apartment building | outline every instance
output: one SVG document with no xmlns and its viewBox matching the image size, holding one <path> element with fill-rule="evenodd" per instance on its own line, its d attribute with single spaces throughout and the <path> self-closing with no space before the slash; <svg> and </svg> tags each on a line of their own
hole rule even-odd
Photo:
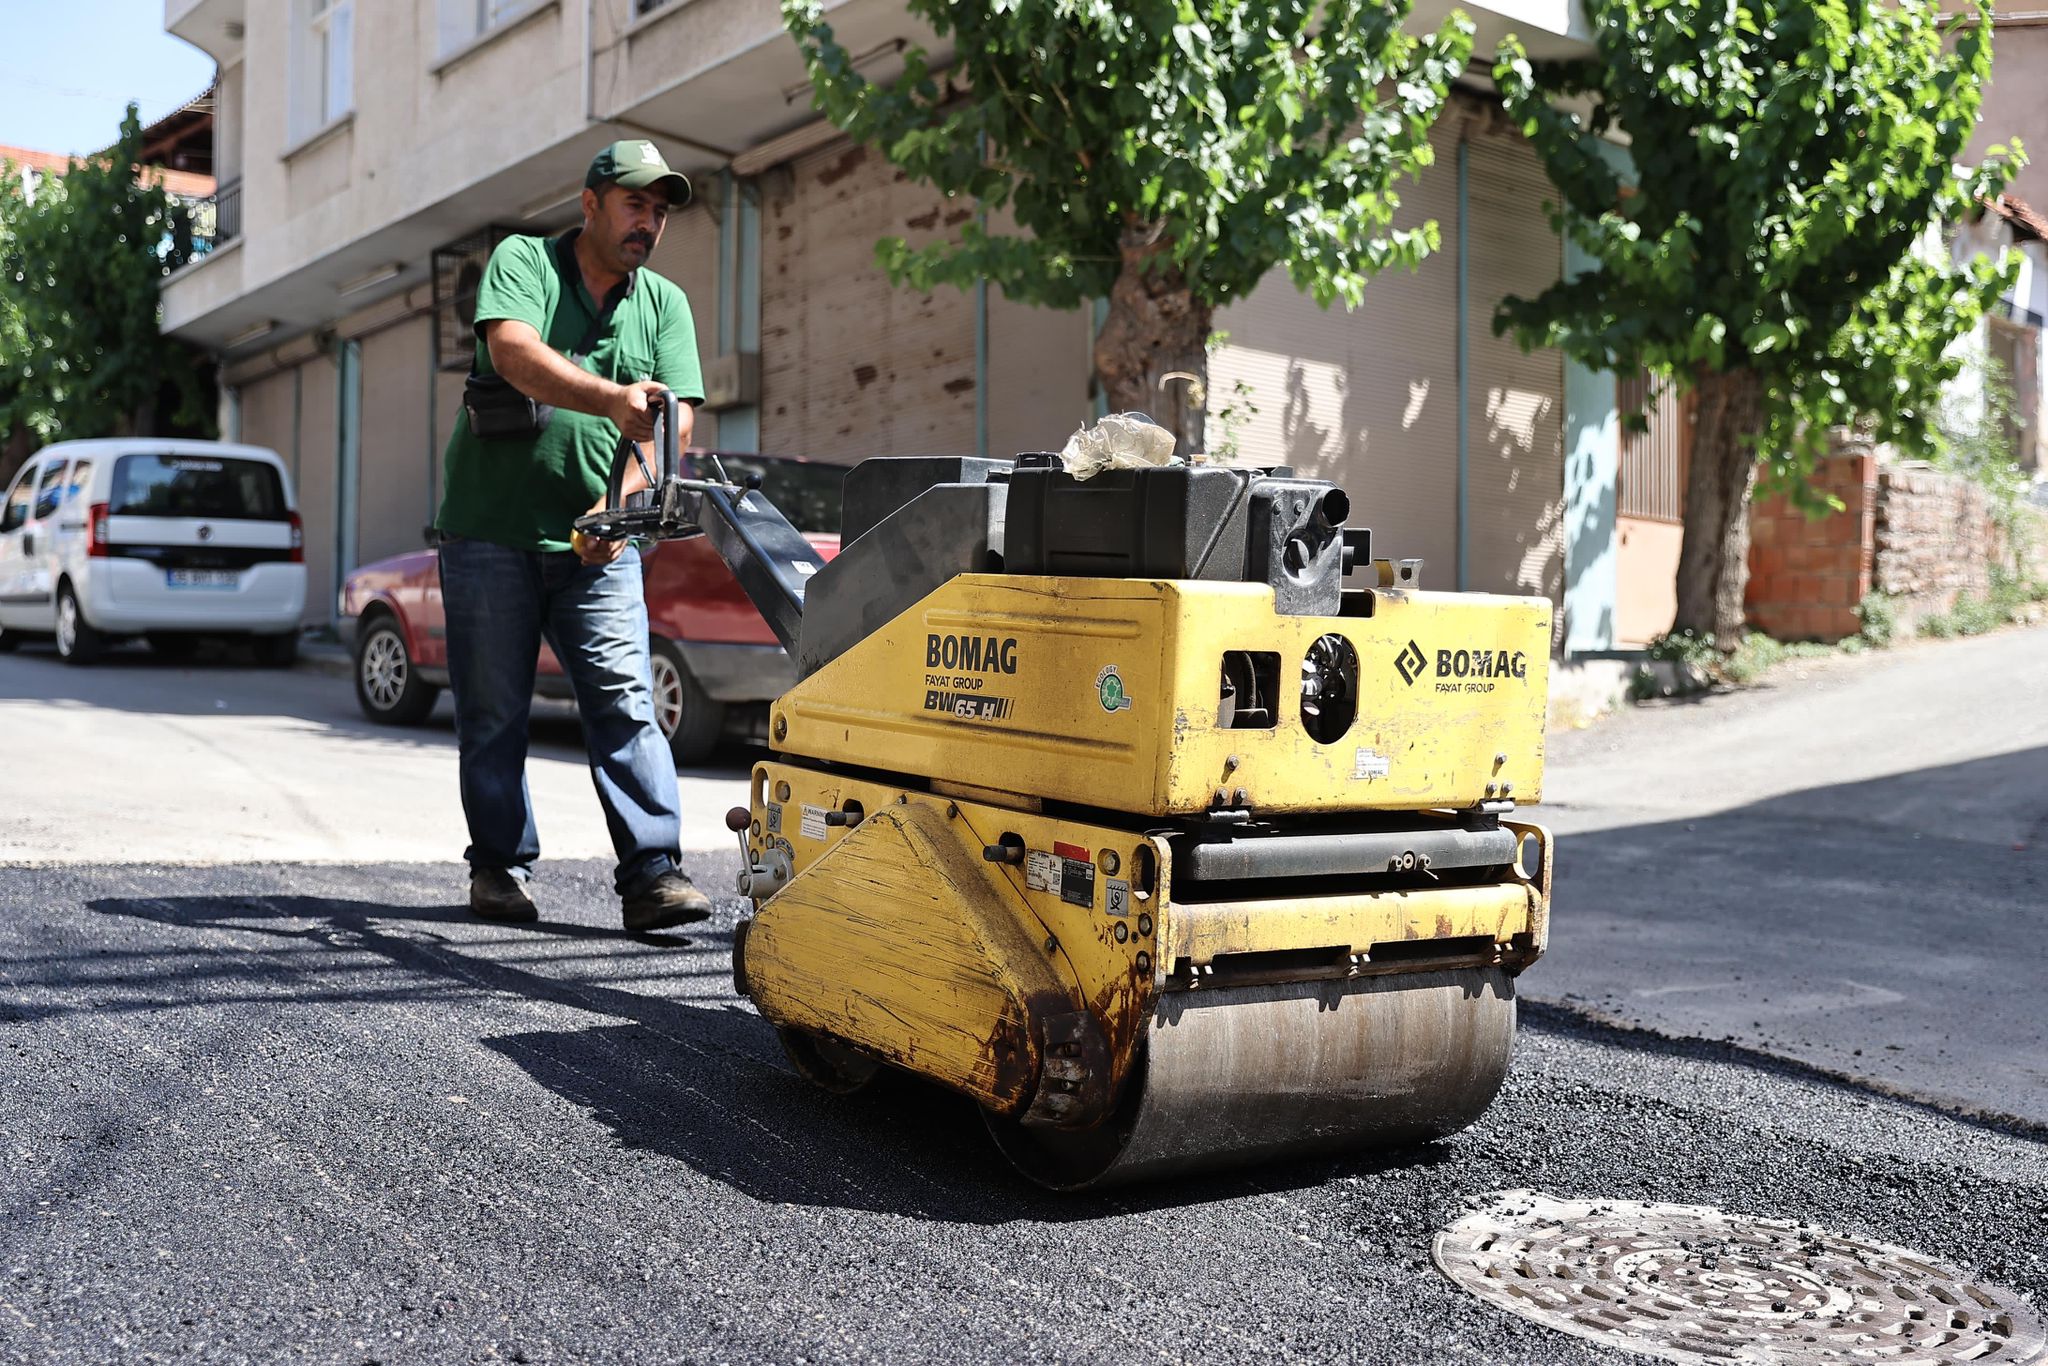
<svg viewBox="0 0 2048 1366">
<path fill-rule="evenodd" d="M 814 116 L 800 60 L 771 0 L 166 0 L 166 27 L 219 59 L 216 164 L 229 238 L 164 284 L 164 328 L 223 356 L 223 431 L 283 451 L 297 472 L 307 525 L 311 619 L 326 620 L 338 578 L 352 566 L 416 544 L 438 496 L 440 460 L 470 356 L 465 301 L 491 245 L 508 232 L 555 232 L 575 222 L 582 174 L 594 147 L 619 136 L 648 136 L 698 185 L 698 201 L 674 218 L 651 266 L 683 286 L 693 301 L 710 392 L 697 429 L 705 444 L 847 462 L 878 454 L 994 453 L 1055 448 L 1096 409 L 1088 381 L 1092 312 L 1030 309 L 989 288 L 924 295 L 891 287 L 872 262 L 877 237 L 946 234 L 977 211 L 918 187 Z M 1504 294 L 1542 289 L 1566 263 L 1543 208 L 1547 187 L 1533 152 L 1499 116 L 1478 70 L 1435 132 L 1437 163 L 1407 190 L 1406 217 L 1439 221 L 1445 248 L 1418 271 L 1375 280 L 1359 310 L 1320 310 L 1279 274 L 1216 320 L 1231 338 L 1212 363 L 1211 410 L 1236 403 L 1241 455 L 1341 480 L 1388 552 L 1424 557 L 1430 585 L 1546 594 L 1561 604 L 1561 646 L 1582 651 L 1616 645 L 1616 382 L 1493 336 L 1492 309 Z M 842 43 L 878 76 L 913 42 L 945 51 L 895 0 L 843 0 L 828 15 Z M 1473 12 L 1483 54 L 1511 29 L 1540 53 L 1589 50 L 1575 0 L 1504 0 Z M 1449 4 L 1418 4 L 1416 23 L 1435 24 Z"/>
</svg>

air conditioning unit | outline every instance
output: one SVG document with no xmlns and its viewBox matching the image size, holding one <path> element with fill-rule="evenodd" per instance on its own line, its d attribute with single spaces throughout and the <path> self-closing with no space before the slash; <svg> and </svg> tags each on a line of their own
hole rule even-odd
<svg viewBox="0 0 2048 1366">
<path fill-rule="evenodd" d="M 435 362 L 437 370 L 469 370 L 474 358 L 474 329 L 477 292 L 488 258 L 497 245 L 517 230 L 494 225 L 435 249 L 431 257 L 435 322 Z"/>
</svg>

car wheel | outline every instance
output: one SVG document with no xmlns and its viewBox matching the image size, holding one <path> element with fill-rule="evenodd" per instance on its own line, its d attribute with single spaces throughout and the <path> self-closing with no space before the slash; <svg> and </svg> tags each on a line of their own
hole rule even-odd
<svg viewBox="0 0 2048 1366">
<path fill-rule="evenodd" d="M 55 639 L 59 655 L 65 662 L 76 665 L 88 665 L 97 661 L 104 653 L 108 644 L 108 638 L 87 621 L 71 584 L 67 581 L 60 586 L 58 594 Z"/>
<path fill-rule="evenodd" d="M 256 661 L 260 667 L 275 668 L 291 668 L 296 661 L 299 641 L 298 633 L 294 631 L 280 634 L 260 635 L 253 638 Z"/>
<path fill-rule="evenodd" d="M 367 718 L 385 725 L 416 725 L 425 720 L 435 705 L 440 689 L 419 677 L 395 619 L 382 613 L 361 623 L 356 642 L 353 674 L 359 706 Z"/>
<path fill-rule="evenodd" d="M 178 662 L 190 659 L 199 647 L 199 637 L 189 635 L 153 632 L 147 634 L 146 639 L 152 653 L 169 661 Z"/>
<path fill-rule="evenodd" d="M 678 647 L 671 641 L 656 636 L 650 643 L 650 671 L 655 717 L 678 765 L 698 764 L 710 755 L 722 734 L 725 722 L 725 706 L 707 696 L 685 663 Z"/>
</svg>

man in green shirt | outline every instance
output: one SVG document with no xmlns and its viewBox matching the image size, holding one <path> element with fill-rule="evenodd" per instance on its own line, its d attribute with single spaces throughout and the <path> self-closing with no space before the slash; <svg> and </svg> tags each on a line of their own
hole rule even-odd
<svg viewBox="0 0 2048 1366">
<path fill-rule="evenodd" d="M 526 888 L 540 847 L 524 772 L 538 646 L 545 639 L 563 665 L 581 714 L 592 773 L 618 858 L 614 877 L 627 929 L 642 932 L 703 919 L 710 901 L 680 872 L 678 794 L 673 762 L 654 718 L 649 671 L 647 615 L 638 553 L 623 543 L 571 538 L 574 518 L 600 507 L 620 436 L 648 440 L 664 389 L 682 398 L 679 442 L 686 445 L 703 391 L 690 308 L 682 289 L 643 267 L 660 238 L 669 212 L 690 200 L 690 184 L 645 140 L 608 145 L 592 161 L 582 196 L 583 226 L 559 238 L 512 237 L 494 250 L 478 288 L 475 365 L 447 452 L 439 558 L 469 849 L 471 910 L 488 920 L 531 921 L 539 914 Z M 646 486 L 637 467 L 628 478 L 627 492 Z"/>
</svg>

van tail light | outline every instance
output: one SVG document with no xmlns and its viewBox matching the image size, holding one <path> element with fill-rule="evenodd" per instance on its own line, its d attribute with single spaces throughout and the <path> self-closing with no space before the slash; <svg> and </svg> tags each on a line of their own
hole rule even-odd
<svg viewBox="0 0 2048 1366">
<path fill-rule="evenodd" d="M 110 504 L 102 502 L 92 504 L 89 509 L 87 555 L 92 558 L 103 558 L 109 555 L 108 523 L 110 512 Z"/>
<path fill-rule="evenodd" d="M 288 513 L 291 536 L 290 563 L 304 563 L 304 543 L 303 524 L 300 514 L 295 511 Z"/>
</svg>

